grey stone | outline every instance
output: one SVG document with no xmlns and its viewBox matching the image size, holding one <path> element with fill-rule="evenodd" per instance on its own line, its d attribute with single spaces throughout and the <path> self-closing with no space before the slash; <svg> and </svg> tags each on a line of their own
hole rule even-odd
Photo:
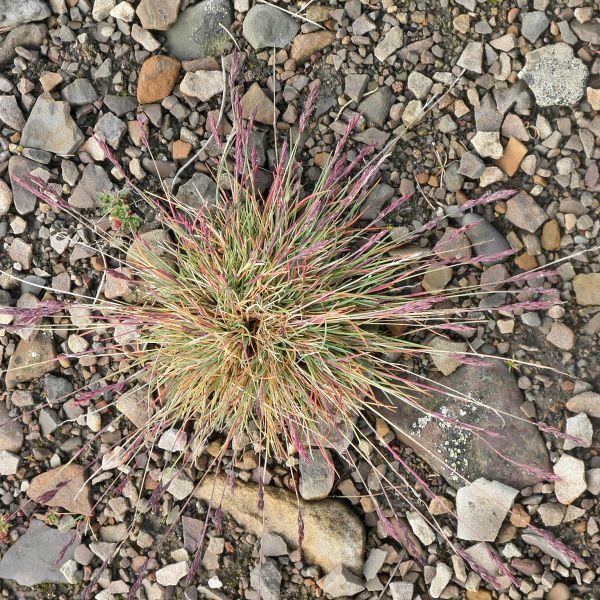
<svg viewBox="0 0 600 600">
<path fill-rule="evenodd" d="M 148 388 L 144 386 L 136 386 L 120 396 L 116 402 L 116 407 L 118 411 L 126 416 L 136 427 L 141 428 L 145 426 L 150 418 L 151 412 L 149 404 L 148 392 Z"/>
<path fill-rule="evenodd" d="M 7 550 L 0 562 L 0 579 L 8 579 L 16 581 L 20 585 L 31 587 L 43 583 L 67 583 L 67 580 L 60 570 L 61 566 L 73 558 L 74 549 L 78 542 L 72 539 L 72 532 L 68 531 L 63 533 L 47 526 L 42 522 L 36 519 L 31 519 L 29 527 L 26 532 Z"/>
<path fill-rule="evenodd" d="M 425 546 L 431 545 L 436 539 L 435 533 L 420 512 L 416 510 L 406 512 L 406 518 L 413 532 Z"/>
<path fill-rule="evenodd" d="M 429 92 L 434 82 L 428 77 L 417 71 L 411 71 L 407 80 L 407 88 L 419 99 L 424 99 Z"/>
<path fill-rule="evenodd" d="M 35 162 L 21 156 L 14 155 L 10 157 L 8 165 L 8 171 L 11 183 L 14 204 L 17 211 L 20 215 L 26 215 L 34 212 L 37 200 L 35 195 L 23 187 L 16 179 L 20 179 L 26 183 L 29 183 L 29 177 L 31 172 L 39 166 Z"/>
<path fill-rule="evenodd" d="M 453 570 L 449 566 L 442 562 L 439 562 L 436 567 L 435 574 L 430 584 L 429 595 L 435 599 L 439 598 L 450 581 L 453 574 Z"/>
<path fill-rule="evenodd" d="M 243 22 L 243 34 L 246 39 L 255 50 L 263 48 L 283 48 L 287 46 L 297 34 L 300 28 L 299 21 L 290 15 L 272 5 L 260 4 L 255 4 L 246 15 Z"/>
<path fill-rule="evenodd" d="M 443 177 L 443 182 L 446 188 L 450 192 L 457 192 L 461 190 L 464 182 L 464 177 L 459 173 L 460 165 L 458 162 L 453 162 L 446 168 Z"/>
<path fill-rule="evenodd" d="M 456 507 L 458 523 L 457 535 L 460 539 L 474 541 L 494 541 L 506 516 L 511 508 L 518 491 L 497 481 L 490 481 L 484 478 L 480 478 L 469 485 L 458 490 L 456 497 Z"/>
<path fill-rule="evenodd" d="M 24 148 L 22 153 L 22 157 L 23 156 L 41 164 L 49 164 L 53 158 L 53 154 L 47 151 L 34 148 Z"/>
<path fill-rule="evenodd" d="M 63 402 L 67 400 L 67 396 L 73 392 L 74 388 L 72 383 L 67 379 L 50 374 L 44 376 L 44 381 L 47 399 L 50 404 L 54 404 L 58 402 Z"/>
<path fill-rule="evenodd" d="M 282 576 L 279 570 L 277 562 L 272 559 L 268 558 L 261 564 L 257 564 L 250 573 L 250 581 L 253 589 L 259 592 L 260 596 L 263 600 L 279 600 L 280 596 L 280 589 Z"/>
<path fill-rule="evenodd" d="M 553 467 L 554 473 L 561 478 L 555 482 L 555 493 L 556 497 L 561 504 L 569 505 L 577 499 L 580 495 L 586 491 L 587 487 L 585 476 L 585 466 L 582 460 L 566 454 L 563 454 L 557 463 Z"/>
<path fill-rule="evenodd" d="M 113 148 L 117 149 L 123 136 L 127 130 L 125 123 L 112 113 L 108 113 L 101 116 L 96 123 L 95 128 L 97 135 Z"/>
<path fill-rule="evenodd" d="M 432 392 L 426 399 L 417 401 L 426 402 L 427 410 L 434 412 L 439 412 L 462 422 L 476 423 L 478 427 L 499 432 L 501 437 L 486 437 L 485 443 L 476 435 L 459 426 L 423 416 L 422 412 L 409 406 L 403 400 L 390 397 L 384 399 L 393 403 L 393 408 L 383 411 L 383 415 L 389 419 L 400 440 L 407 444 L 435 470 L 454 486 L 464 486 L 464 480 L 453 474 L 453 469 L 457 471 L 468 481 L 473 481 L 481 477 L 497 481 L 518 489 L 546 480 L 544 474 L 537 475 L 520 469 L 502 459 L 500 455 L 511 457 L 517 456 L 520 462 L 541 471 L 549 472 L 550 462 L 544 442 L 535 425 L 522 420 L 521 406 L 524 400 L 514 377 L 502 363 L 494 363 L 485 367 L 465 365 L 447 377 L 432 376 L 432 385 L 440 384 L 456 393 L 468 396 L 490 408 L 453 400 L 441 391 Z M 502 418 L 498 417 L 495 410 L 502 411 Z"/>
<path fill-rule="evenodd" d="M 16 453 L 20 452 L 23 442 L 23 434 L 21 426 L 18 420 L 13 419 L 10 415 L 4 404 L 5 403 L 0 403 L 0 450 Z"/>
<path fill-rule="evenodd" d="M 307 500 L 315 500 L 324 498 L 328 496 L 333 486 L 334 480 L 334 470 L 331 464 L 331 455 L 328 450 L 322 450 L 313 449 L 308 462 L 302 456 L 299 461 L 300 481 L 299 489 L 301 497 Z"/>
<path fill-rule="evenodd" d="M 478 131 L 471 139 L 471 143 L 477 152 L 482 157 L 489 157 L 495 159 L 499 159 L 503 156 L 504 150 L 500 141 L 500 135 L 498 131 Z"/>
<path fill-rule="evenodd" d="M 403 45 L 404 41 L 402 28 L 394 26 L 377 45 L 373 53 L 377 59 L 381 62 L 385 61 L 399 50 Z"/>
<path fill-rule="evenodd" d="M 170 0 L 166 2 L 163 0 L 141 0 L 136 10 L 136 13 L 144 29 L 164 31 L 169 29 L 177 19 L 180 6 L 180 0 Z"/>
<path fill-rule="evenodd" d="M 98 94 L 90 81 L 84 78 L 80 78 L 65 86 L 61 91 L 61 97 L 72 106 L 77 107 L 93 103 L 98 99 Z"/>
<path fill-rule="evenodd" d="M 204 521 L 202 520 L 190 517 L 184 515 L 182 518 L 182 523 L 184 547 L 188 552 L 196 552 L 199 546 L 204 530 Z"/>
<path fill-rule="evenodd" d="M 475 114 L 476 130 L 484 132 L 499 132 L 502 124 L 503 116 L 497 109 L 496 103 L 492 94 L 488 93 L 482 99 L 479 106 L 475 106 L 474 113 Z"/>
<path fill-rule="evenodd" d="M 460 165 L 457 171 L 457 173 L 471 179 L 479 179 L 485 168 L 485 163 L 475 154 L 471 152 L 466 152 L 461 156 Z"/>
<path fill-rule="evenodd" d="M 20 0 L 16 3 L 15 0 L 0 0 L 0 28 L 9 28 L 36 21 L 40 21 L 46 19 L 52 14 L 46 2 L 39 0 Z"/>
<path fill-rule="evenodd" d="M 533 12 L 529 12 L 523 15 L 522 20 L 522 26 L 521 30 L 524 37 L 531 43 L 535 43 L 543 32 L 547 29 L 550 21 L 544 11 L 534 11 Z"/>
<path fill-rule="evenodd" d="M 202 173 L 194 173 L 190 180 L 181 186 L 176 195 L 177 200 L 187 207 L 195 211 L 199 210 L 206 207 L 210 210 L 214 209 L 217 199 L 217 188 L 213 179 L 207 175 Z"/>
<path fill-rule="evenodd" d="M 75 208 L 84 209 L 94 208 L 99 206 L 99 193 L 111 193 L 115 187 L 102 167 L 98 165 L 88 164 L 85 168 L 79 182 L 68 200 L 69 204 Z"/>
<path fill-rule="evenodd" d="M 539 206 L 531 196 L 524 191 L 521 191 L 507 201 L 506 218 L 512 223 L 518 227 L 532 233 L 538 230 L 541 225 L 549 219 L 548 215 L 544 209 Z"/>
<path fill-rule="evenodd" d="M 221 55 L 231 47 L 231 39 L 223 27 L 229 29 L 233 21 L 232 9 L 229 0 L 204 0 L 201 2 L 188 8 L 180 13 L 175 23 L 166 34 L 167 42 L 171 54 L 182 61 Z"/>
<path fill-rule="evenodd" d="M 363 568 L 363 575 L 367 581 L 374 579 L 378 574 L 384 563 L 387 555 L 385 551 L 378 548 L 372 548 Z"/>
<path fill-rule="evenodd" d="M 109 94 L 103 97 L 103 103 L 107 106 L 112 113 L 119 117 L 136 110 L 137 106 L 137 101 L 135 96 L 124 96 Z"/>
<path fill-rule="evenodd" d="M 189 571 L 189 563 L 186 561 L 181 561 L 176 563 L 170 564 L 156 571 L 156 580 L 159 585 L 164 586 L 176 586 L 179 582 Z"/>
<path fill-rule="evenodd" d="M 581 59 L 574 57 L 573 49 L 563 42 L 548 46 L 529 52 L 526 56 L 525 67 L 518 74 L 529 86 L 535 97 L 538 106 L 569 106 L 578 102 L 584 94 L 589 71 Z"/>
<path fill-rule="evenodd" d="M 588 448 L 592 445 L 593 431 L 593 427 L 587 415 L 583 412 L 573 417 L 567 418 L 565 431 L 569 435 L 578 439 L 578 441 L 566 439 L 564 443 L 564 450 L 570 450 L 576 447 L 584 447 Z"/>
<path fill-rule="evenodd" d="M 468 213 L 462 216 L 462 225 L 478 224 L 466 232 L 466 234 L 473 247 L 473 251 L 476 256 L 484 257 L 498 254 L 509 250 L 510 246 L 504 236 L 482 217 L 475 213 Z M 496 264 L 502 261 L 502 259 L 497 259 L 490 262 L 486 260 L 486 264 Z"/>
<path fill-rule="evenodd" d="M 553 544 L 551 540 L 543 536 L 538 534 L 533 530 L 525 529 L 521 537 L 523 541 L 527 544 L 535 546 L 540 549 L 544 553 L 551 557 L 556 559 L 569 569 L 572 563 L 571 558 L 563 552 L 561 550 L 556 544 Z"/>
<path fill-rule="evenodd" d="M 261 539 L 261 544 L 262 552 L 265 557 L 282 556 L 287 555 L 289 551 L 285 540 L 280 536 L 271 532 L 266 532 Z"/>
<path fill-rule="evenodd" d="M 17 27 L 9 32 L 0 44 L 0 66 L 9 62 L 16 56 L 16 47 L 36 48 L 42 44 L 47 32 L 47 28 L 44 24 L 37 24 L 22 25 Z"/>
<path fill-rule="evenodd" d="M 363 13 L 358 18 L 353 21 L 352 26 L 352 32 L 356 35 L 363 36 L 376 29 L 377 29 L 377 25 L 371 20 L 367 14 Z"/>
<path fill-rule="evenodd" d="M 458 66 L 472 72 L 478 73 L 482 73 L 483 52 L 484 48 L 482 42 L 470 41 L 461 54 L 457 62 Z"/>
<path fill-rule="evenodd" d="M 580 23 L 577 19 L 572 19 L 570 22 L 570 26 L 579 39 L 585 42 L 600 46 L 600 23 L 597 21 L 588 21 L 584 23 Z"/>
<path fill-rule="evenodd" d="M 0 450 L 0 475 L 5 476 L 15 475 L 17 472 L 21 462 L 20 456 L 11 452 L 4 450 Z"/>
<path fill-rule="evenodd" d="M 160 160 L 155 161 L 148 157 L 142 159 L 142 166 L 146 171 L 163 179 L 174 177 L 178 169 L 178 163 L 174 161 Z"/>
<path fill-rule="evenodd" d="M 361 580 L 346 568 L 340 565 L 324 577 L 321 583 L 323 591 L 328 594 L 333 598 L 348 596 L 353 596 L 359 593 L 365 589 Z"/>
<path fill-rule="evenodd" d="M 560 32 L 561 40 L 570 45 L 575 45 L 578 41 L 578 39 L 571 29 L 568 21 L 559 21 L 557 24 Z"/>
<path fill-rule="evenodd" d="M 25 125 L 25 119 L 14 95 L 2 95 L 0 98 L 0 120 L 9 127 L 17 131 L 21 131 Z"/>
<path fill-rule="evenodd" d="M 26 147 L 37 148 L 61 155 L 68 155 L 74 153 L 83 141 L 84 137 L 81 131 L 71 117 L 69 111 L 69 105 L 61 101 L 55 101 L 50 94 L 45 93 L 39 96 L 29 116 L 22 133 L 21 144 Z"/>
<path fill-rule="evenodd" d="M 389 584 L 389 590 L 391 594 L 393 600 L 413 600 L 414 588 L 414 583 L 409 582 L 405 581 L 394 581 Z"/>
<path fill-rule="evenodd" d="M 188 497 L 194 491 L 194 484 L 191 479 L 182 473 L 174 473 L 171 469 L 166 469 L 163 476 L 162 481 L 168 483 L 167 491 L 173 496 L 175 500 L 182 500 Z"/>
<path fill-rule="evenodd" d="M 182 430 L 171 428 L 163 432 L 157 443 L 158 447 L 169 452 L 181 452 L 185 450 L 187 446 L 187 434 Z"/>
<path fill-rule="evenodd" d="M 52 409 L 47 408 L 43 408 L 40 412 L 39 417 L 39 424 L 43 435 L 47 436 L 53 433 L 57 429 L 61 422 L 60 417 L 57 412 Z"/>
<path fill-rule="evenodd" d="M 224 92 L 225 84 L 221 71 L 197 71 L 186 73 L 180 85 L 180 91 L 184 94 L 193 98 L 197 98 L 203 102 L 207 101 L 215 95 L 220 95 Z"/>
<path fill-rule="evenodd" d="M 345 95 L 351 100 L 358 102 L 360 101 L 368 85 L 369 77 L 367 74 L 349 74 L 345 76 L 344 91 Z"/>
<path fill-rule="evenodd" d="M 395 97 L 391 89 L 387 86 L 383 86 L 363 100 L 359 105 L 358 110 L 363 113 L 368 121 L 382 128 L 388 119 L 391 108 L 395 101 Z"/>
</svg>

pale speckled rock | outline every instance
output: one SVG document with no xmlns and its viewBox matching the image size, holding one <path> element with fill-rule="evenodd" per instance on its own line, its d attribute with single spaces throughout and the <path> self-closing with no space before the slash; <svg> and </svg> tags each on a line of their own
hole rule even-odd
<svg viewBox="0 0 600 600">
<path fill-rule="evenodd" d="M 361 572 L 364 560 L 364 527 L 362 521 L 343 503 L 333 499 L 327 499 L 314 503 L 296 499 L 296 495 L 285 489 L 266 486 L 264 490 L 265 509 L 263 514 L 256 509 L 258 503 L 259 493 L 258 485 L 236 481 L 233 496 L 229 490 L 229 482 L 227 477 L 220 476 L 216 479 L 213 487 L 213 479 L 207 480 L 194 492 L 195 496 L 207 502 L 212 498 L 223 498 L 222 508 L 240 525 L 253 534 L 259 536 L 266 530 L 280 535 L 292 550 L 297 548 L 298 536 L 298 508 L 302 511 L 304 526 L 304 538 L 302 550 L 307 560 L 321 567 L 325 572 L 329 572 L 340 564 L 355 572 Z"/>
<path fill-rule="evenodd" d="M 589 71 L 581 59 L 574 57 L 573 49 L 563 42 L 546 46 L 527 53 L 525 65 L 522 71 L 517 75 L 528 84 L 534 95 L 538 106 L 542 107 L 551 106 L 570 106 L 578 102 L 584 94 Z"/>
</svg>

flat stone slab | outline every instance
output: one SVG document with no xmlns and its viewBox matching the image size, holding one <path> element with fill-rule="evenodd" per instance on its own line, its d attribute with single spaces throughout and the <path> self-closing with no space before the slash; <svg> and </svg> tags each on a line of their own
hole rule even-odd
<svg viewBox="0 0 600 600">
<path fill-rule="evenodd" d="M 16 581 L 19 585 L 32 586 L 47 582 L 64 584 L 69 582 L 61 572 L 60 567 L 66 562 L 73 559 L 75 549 L 78 544 L 78 539 L 72 540 L 72 532 L 61 533 L 57 530 L 47 526 L 37 519 L 32 519 L 28 529 L 6 552 L 0 563 L 0 579 L 8 579 Z M 67 548 L 62 558 L 60 554 Z"/>
<path fill-rule="evenodd" d="M 39 96 L 30 114 L 22 133 L 21 144 L 25 147 L 39 149 L 61 155 L 70 155 L 74 153 L 84 140 L 83 134 L 70 115 L 70 108 L 68 103 L 61 101 L 55 101 L 50 94 L 45 93 Z"/>
<path fill-rule="evenodd" d="M 222 476 L 215 479 L 208 477 L 193 494 L 207 503 L 212 499 L 217 503 L 222 499 L 222 509 L 231 515 L 234 520 L 248 531 L 259 537 L 265 532 L 275 533 L 282 537 L 291 549 L 298 549 L 298 511 L 301 511 L 304 524 L 304 536 L 302 550 L 307 560 L 319 566 L 327 573 L 342 565 L 356 573 L 361 573 L 364 564 L 365 535 L 363 522 L 344 503 L 333 499 L 327 499 L 316 502 L 306 502 L 288 490 L 268 486 L 264 487 L 264 512 L 257 510 L 260 486 L 236 480 L 233 495 L 229 489 L 229 479 Z"/>
<path fill-rule="evenodd" d="M 549 472 L 551 467 L 544 441 L 536 426 L 522 420 L 523 416 L 520 406 L 524 400 L 514 377 L 502 363 L 496 362 L 487 367 L 464 365 L 448 377 L 431 377 L 433 385 L 437 383 L 504 413 L 500 416 L 490 409 L 451 398 L 441 391 L 433 391 L 430 396 L 419 398 L 422 406 L 433 412 L 442 413 L 452 419 L 499 432 L 501 436 L 494 438 L 482 434 L 489 446 L 473 433 L 463 427 L 439 420 L 427 415 L 397 398 L 390 398 L 394 408 L 383 411 L 397 431 L 401 440 L 409 446 L 452 485 L 460 487 L 467 484 L 456 472 L 470 482 L 482 477 L 501 482 L 514 488 L 519 489 L 545 480 L 542 474 L 532 474 L 502 459 L 493 449 L 505 456 L 536 469 Z M 520 419 L 514 419 L 506 415 L 515 415 Z"/>
</svg>

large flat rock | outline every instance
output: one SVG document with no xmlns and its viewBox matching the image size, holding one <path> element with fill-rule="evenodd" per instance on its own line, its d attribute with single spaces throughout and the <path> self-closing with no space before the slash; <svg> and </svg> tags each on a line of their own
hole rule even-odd
<svg viewBox="0 0 600 600">
<path fill-rule="evenodd" d="M 216 505 L 223 496 L 222 509 L 231 515 L 233 519 L 251 533 L 259 537 L 266 532 L 276 533 L 284 538 L 290 549 L 298 548 L 298 515 L 300 510 L 303 518 L 304 526 L 304 538 L 301 549 L 309 561 L 321 567 L 324 571 L 329 572 L 341 565 L 357 573 L 361 572 L 364 561 L 365 537 L 364 527 L 360 519 L 342 502 L 332 499 L 327 499 L 316 502 L 304 501 L 288 490 L 267 486 L 264 490 L 264 513 L 258 509 L 259 493 L 259 485 L 236 481 L 233 495 L 229 489 L 229 482 L 227 478 L 220 476 L 215 479 L 209 478 L 197 489 L 194 495 L 206 502 L 211 502 L 211 497 Z"/>
<path fill-rule="evenodd" d="M 61 533 L 57 530 L 47 526 L 37 519 L 32 519 L 28 529 L 6 552 L 0 562 L 0 579 L 8 579 L 16 581 L 19 585 L 32 586 L 47 582 L 64 584 L 69 582 L 60 571 L 60 567 L 66 562 L 73 559 L 75 546 L 79 545 L 77 539 L 72 541 L 72 532 Z M 66 551 L 62 554 L 66 547 Z"/>
<path fill-rule="evenodd" d="M 439 473 L 453 486 L 463 486 L 466 482 L 454 474 L 453 469 L 472 482 L 481 477 L 497 481 L 518 489 L 543 481 L 543 476 L 531 474 L 501 458 L 493 449 L 514 461 L 548 472 L 551 467 L 544 441 L 536 426 L 526 421 L 520 407 L 524 400 L 514 377 L 503 363 L 498 362 L 487 367 L 464 365 L 448 377 L 431 377 L 433 381 L 491 407 L 491 409 L 457 400 L 442 392 L 432 392 L 430 396 L 420 398 L 421 405 L 429 410 L 462 422 L 498 432 L 501 436 L 493 438 L 484 434 L 478 435 L 462 427 L 432 418 L 397 398 L 390 399 L 395 408 L 384 412 L 397 430 L 400 439 L 415 450 L 435 471 Z M 498 414 L 493 409 L 503 412 Z"/>
</svg>

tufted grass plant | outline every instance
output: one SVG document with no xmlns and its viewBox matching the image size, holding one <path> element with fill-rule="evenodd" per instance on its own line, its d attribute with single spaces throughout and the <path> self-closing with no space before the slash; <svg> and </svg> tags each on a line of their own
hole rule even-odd
<svg viewBox="0 0 600 600">
<path fill-rule="evenodd" d="M 293 456 L 309 462 L 317 451 L 329 459 L 325 447 L 341 447 L 341 458 L 356 468 L 358 460 L 384 459 L 391 474 L 408 484 L 412 492 L 406 495 L 386 474 L 374 470 L 384 492 L 372 496 L 377 513 L 392 537 L 403 537 L 385 513 L 391 493 L 417 510 L 437 495 L 392 446 L 375 442 L 374 420 L 397 408 L 386 399 L 396 398 L 434 419 L 445 420 L 444 415 L 429 410 L 422 398 L 433 390 L 432 383 L 412 372 L 406 358 L 446 354 L 462 363 L 485 364 L 487 359 L 472 352 L 448 353 L 428 346 L 429 335 L 455 336 L 470 332 L 482 311 L 477 305 L 460 302 L 484 291 L 477 287 L 450 288 L 431 292 L 421 286 L 426 273 L 449 266 L 491 262 L 513 253 L 466 259 L 453 245 L 470 227 L 459 228 L 452 237 L 429 251 L 417 243 L 444 220 L 443 214 L 398 237 L 385 222 L 410 199 L 407 195 L 395 198 L 372 219 L 365 219 L 369 196 L 377 182 L 379 170 L 394 146 L 377 153 L 370 145 L 352 153 L 347 142 L 359 124 L 359 117 L 353 118 L 309 190 L 298 156 L 314 109 L 318 88 L 312 87 L 296 132 L 278 150 L 266 192 L 259 184 L 263 172 L 253 138 L 254 119 L 244 120 L 236 86 L 237 66 L 234 61 L 229 87 L 234 132 L 222 140 L 213 121 L 211 137 L 219 158 L 210 165 L 217 192 L 193 207 L 178 199 L 167 186 L 158 194 L 144 192 L 131 180 L 104 142 L 98 141 L 133 190 L 158 213 L 163 233 L 154 237 L 132 231 L 133 243 L 130 249 L 87 216 L 78 214 L 41 181 L 21 183 L 56 208 L 74 215 L 98 236 L 98 246 L 106 265 L 103 277 L 126 283 L 133 301 L 74 297 L 71 303 L 51 302 L 28 319 L 57 315 L 83 308 L 91 311 L 85 335 L 101 334 L 103 343 L 70 358 L 107 355 L 118 365 L 91 390 L 75 392 L 76 402 L 94 412 L 94 403 L 105 393 L 121 392 L 135 383 L 142 389 L 147 420 L 125 440 L 90 462 L 95 474 L 112 463 L 122 469 L 121 482 L 114 481 L 112 492 L 121 493 L 131 474 L 126 467 L 149 464 L 148 452 L 166 432 L 175 432 L 184 449 L 174 453 L 173 472 L 152 490 L 148 503 L 153 509 L 177 472 L 194 467 L 208 444 L 217 440 L 219 449 L 211 462 L 211 471 L 220 471 L 241 440 L 252 440 L 259 449 L 261 470 L 272 460 L 287 465 Z M 532 299 L 499 307 L 504 311 L 543 309 L 557 301 L 551 290 L 542 287 L 529 291 Z M 455 545 L 429 515 L 428 521 L 492 586 L 498 583 Z M 509 189 L 462 204 L 460 212 L 513 195 Z M 202 539 L 187 580 L 191 581 L 203 553 Z M 94 440 L 121 418 L 117 415 L 94 436 Z M 144 574 L 143 569 L 129 595 L 133 599 Z M 454 426 L 473 428 L 469 424 L 453 422 Z"/>
</svg>

